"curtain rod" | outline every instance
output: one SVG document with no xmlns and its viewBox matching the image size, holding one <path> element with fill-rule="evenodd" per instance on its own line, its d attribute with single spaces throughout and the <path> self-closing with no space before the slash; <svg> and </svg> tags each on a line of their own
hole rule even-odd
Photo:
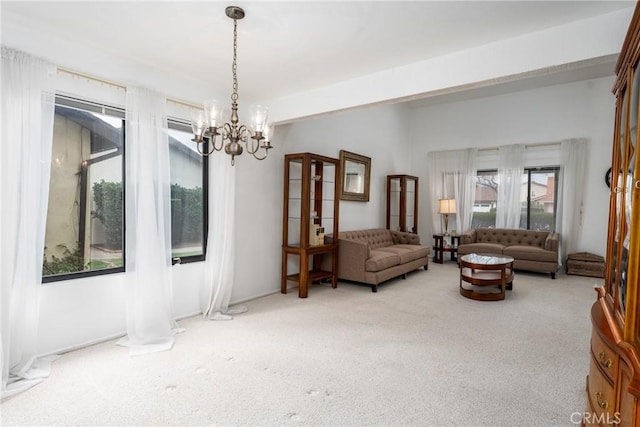
<svg viewBox="0 0 640 427">
<path fill-rule="evenodd" d="M 187 101 L 178 100 L 173 98 L 167 98 L 167 101 L 171 103 L 179 105 L 197 109 L 202 109 L 202 105 L 198 105 L 191 103 Z"/>
<path fill-rule="evenodd" d="M 528 144 L 524 144 L 525 149 L 528 148 L 535 148 L 549 146 L 558 146 L 562 144 L 559 142 L 546 142 L 544 143 Z M 501 147 L 489 147 L 485 148 L 478 148 L 478 151 L 492 151 L 497 150 Z"/>
<path fill-rule="evenodd" d="M 67 74 L 72 76 L 77 77 L 104 84 L 126 91 L 127 87 L 125 85 L 101 78 L 97 77 L 84 73 L 62 67 L 58 67 L 57 70 L 58 72 Z M 167 97 L 167 102 L 175 104 L 192 108 L 200 109 L 203 107 L 189 102 Z"/>
<path fill-rule="evenodd" d="M 72 76 L 94 81 L 121 89 L 126 91 L 126 86 L 115 82 L 93 76 L 80 72 L 72 70 L 62 67 L 57 67 L 58 72 L 64 73 Z"/>
</svg>

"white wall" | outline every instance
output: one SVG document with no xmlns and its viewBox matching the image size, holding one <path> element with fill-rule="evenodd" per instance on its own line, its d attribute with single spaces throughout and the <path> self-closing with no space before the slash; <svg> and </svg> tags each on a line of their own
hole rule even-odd
<svg viewBox="0 0 640 427">
<path fill-rule="evenodd" d="M 566 84 L 490 97 L 413 109 L 411 113 L 412 135 L 414 146 L 412 169 L 426 183 L 426 172 L 424 164 L 428 151 L 450 150 L 472 147 L 494 147 L 516 143 L 529 144 L 556 142 L 569 138 L 588 137 L 590 146 L 585 186 L 586 198 L 583 231 L 577 242 L 577 248 L 604 256 L 608 213 L 608 191 L 603 178 L 611 160 L 611 146 L 615 104 L 611 91 L 613 77 Z M 421 199 L 426 201 L 426 184 L 421 189 Z M 424 233 L 420 233 L 423 239 L 431 234 L 423 226 Z M 421 204 L 421 212 L 425 205 Z"/>
</svg>

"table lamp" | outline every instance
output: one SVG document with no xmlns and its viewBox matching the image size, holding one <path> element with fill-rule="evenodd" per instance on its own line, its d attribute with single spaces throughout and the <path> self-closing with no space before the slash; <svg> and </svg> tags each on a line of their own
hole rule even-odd
<svg viewBox="0 0 640 427">
<path fill-rule="evenodd" d="M 445 230 L 444 235 L 448 237 L 448 214 L 456 214 L 456 203 L 455 199 L 439 199 L 438 204 L 438 213 L 444 215 L 444 220 Z"/>
</svg>

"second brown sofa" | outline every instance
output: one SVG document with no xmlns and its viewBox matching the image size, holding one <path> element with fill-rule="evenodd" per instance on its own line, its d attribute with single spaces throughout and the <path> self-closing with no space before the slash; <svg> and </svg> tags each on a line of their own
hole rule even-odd
<svg viewBox="0 0 640 427">
<path fill-rule="evenodd" d="M 417 234 L 381 229 L 366 229 L 362 230 L 346 231 L 338 233 L 338 278 L 340 279 L 364 283 L 371 285 L 372 292 L 377 292 L 377 287 L 380 283 L 399 276 L 406 277 L 407 273 L 422 267 L 427 271 L 430 251 L 429 247 L 420 245 L 420 239 Z M 332 242 L 333 236 L 327 234 L 325 241 Z"/>
<path fill-rule="evenodd" d="M 458 249 L 458 257 L 472 253 L 492 255 L 505 255 L 514 258 L 514 269 L 526 270 L 536 272 L 549 273 L 553 280 L 559 267 L 558 256 L 560 237 L 558 233 L 552 232 L 518 229 L 486 228 L 477 228 L 461 234 Z"/>
</svg>

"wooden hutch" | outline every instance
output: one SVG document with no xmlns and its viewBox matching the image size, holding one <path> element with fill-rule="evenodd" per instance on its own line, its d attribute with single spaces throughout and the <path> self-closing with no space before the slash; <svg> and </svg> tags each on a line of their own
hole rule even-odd
<svg viewBox="0 0 640 427">
<path fill-rule="evenodd" d="M 297 282 L 299 286 L 299 298 L 307 298 L 309 284 L 329 279 L 334 289 L 337 285 L 337 257 L 338 245 L 337 241 L 325 244 L 323 235 L 331 233 L 337 237 L 338 231 L 339 201 L 337 196 L 339 179 L 339 163 L 338 159 L 310 153 L 285 154 L 284 169 L 284 191 L 283 224 L 281 292 L 287 294 L 287 281 Z M 322 257 L 332 257 L 331 270 L 321 268 Z M 290 255 L 297 259 L 296 273 L 289 273 L 292 266 L 288 264 Z"/>
<path fill-rule="evenodd" d="M 417 234 L 418 208 L 418 177 L 407 175 L 387 175 L 386 200 L 386 227 L 387 229 Z"/>
<path fill-rule="evenodd" d="M 597 299 L 591 310 L 593 329 L 591 341 L 591 359 L 587 383 L 587 406 L 583 419 L 583 425 L 603 425 L 640 426 L 640 305 L 639 301 L 640 239 L 640 186 L 639 157 L 635 152 L 640 133 L 638 129 L 639 115 L 640 71 L 637 67 L 640 59 L 640 9 L 637 5 L 616 66 L 616 80 L 613 91 L 616 98 L 616 106 L 611 169 L 607 176 L 611 187 L 606 255 L 605 285 L 597 289 Z"/>
</svg>

